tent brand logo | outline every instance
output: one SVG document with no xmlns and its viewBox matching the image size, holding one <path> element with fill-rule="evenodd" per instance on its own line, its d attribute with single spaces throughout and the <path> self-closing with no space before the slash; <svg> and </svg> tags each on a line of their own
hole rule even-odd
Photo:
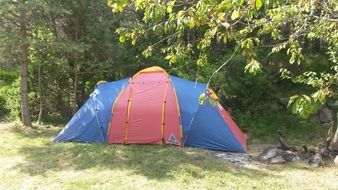
<svg viewBox="0 0 338 190">
<path fill-rule="evenodd" d="M 169 143 L 177 143 L 177 140 L 174 134 L 172 132 L 169 138 Z"/>
</svg>

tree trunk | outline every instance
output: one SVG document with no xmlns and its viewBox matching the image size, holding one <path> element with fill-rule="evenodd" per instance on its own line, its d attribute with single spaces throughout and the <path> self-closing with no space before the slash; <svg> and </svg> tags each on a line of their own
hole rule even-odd
<svg viewBox="0 0 338 190">
<path fill-rule="evenodd" d="M 76 112 L 77 110 L 77 90 L 78 84 L 77 86 L 78 80 L 77 66 L 75 64 L 74 69 L 74 73 L 73 88 L 74 92 L 73 93 L 73 107 L 72 111 L 73 113 L 72 112 L 73 116 Z"/>
<path fill-rule="evenodd" d="M 74 92 L 73 97 L 73 107 L 72 111 L 73 113 L 72 112 L 73 116 L 76 112 L 77 110 L 77 103 L 78 95 L 77 97 L 78 81 L 78 72 L 77 67 L 78 67 L 77 63 L 78 59 L 76 56 L 74 64 L 74 73 L 73 88 Z M 76 17 L 75 24 L 75 41 L 77 44 L 78 40 L 78 27 L 79 29 L 78 21 L 78 17 Z"/>
<path fill-rule="evenodd" d="M 332 143 L 332 147 L 337 150 L 338 150 L 338 113 L 336 113 L 336 130 Z"/>
<path fill-rule="evenodd" d="M 68 98 L 67 102 L 68 106 L 68 112 L 69 110 L 68 114 L 72 114 L 73 113 L 72 106 L 72 91 L 73 87 L 72 78 L 72 70 L 70 67 L 68 71 L 69 72 L 68 85 L 69 83 L 67 94 L 68 92 Z M 59 91 L 61 90 L 60 88 Z"/>
<path fill-rule="evenodd" d="M 21 118 L 24 126 L 31 127 L 31 119 L 29 109 L 28 88 L 28 50 L 27 37 L 26 18 L 26 14 L 24 8 L 25 0 L 21 0 L 20 2 L 19 0 L 20 6 L 20 33 L 19 31 L 21 46 L 20 44 L 21 54 Z"/>
<path fill-rule="evenodd" d="M 43 97 L 42 86 L 41 71 L 41 65 L 39 61 L 38 66 L 38 85 L 39 101 L 39 108 L 38 123 L 40 125 L 42 121 L 43 111 Z"/>
<path fill-rule="evenodd" d="M 333 145 L 334 147 L 338 147 L 338 123 L 337 126 L 335 134 L 333 140 Z"/>
</svg>

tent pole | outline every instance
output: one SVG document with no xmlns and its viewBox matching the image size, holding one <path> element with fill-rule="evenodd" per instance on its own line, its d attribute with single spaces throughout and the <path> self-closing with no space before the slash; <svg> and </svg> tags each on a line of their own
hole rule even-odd
<svg viewBox="0 0 338 190">
<path fill-rule="evenodd" d="M 192 126 L 193 121 L 197 112 L 199 107 L 200 107 L 200 105 L 199 103 L 196 109 L 190 122 L 188 130 L 183 142 L 183 146 L 185 146 L 186 141 L 188 137 L 190 130 Z"/>
<path fill-rule="evenodd" d="M 103 136 L 103 133 L 102 132 L 100 123 L 98 117 L 98 108 L 97 104 L 96 99 L 97 98 L 93 97 L 94 98 L 94 102 L 95 114 L 96 119 L 100 132 L 100 133 L 103 143 L 105 140 Z"/>
</svg>

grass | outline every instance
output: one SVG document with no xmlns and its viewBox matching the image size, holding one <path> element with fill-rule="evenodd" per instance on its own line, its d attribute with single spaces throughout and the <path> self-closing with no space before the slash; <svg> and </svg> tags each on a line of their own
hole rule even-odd
<svg viewBox="0 0 338 190">
<path fill-rule="evenodd" d="M 328 131 L 328 128 L 317 125 L 308 120 L 302 119 L 295 115 L 293 115 L 285 109 L 283 109 L 276 111 L 269 110 L 269 108 L 267 108 L 258 114 L 254 115 L 243 113 L 237 113 L 236 116 L 237 116 L 236 121 L 240 127 L 244 130 L 248 137 L 248 144 L 257 144 L 266 143 L 277 144 L 279 135 L 278 131 L 282 133 L 283 136 L 285 136 L 287 145 L 292 146 L 300 146 L 304 144 L 311 146 L 316 146 L 326 140 L 326 135 Z"/>
<path fill-rule="evenodd" d="M 122 145 L 89 144 L 81 143 L 51 143 L 52 138 L 62 128 L 56 127 L 47 128 L 41 127 L 34 129 L 24 129 L 18 126 L 10 127 L 6 124 L 0 124 L 0 189 L 101 189 L 233 189 L 338 189 L 338 169 L 329 167 L 319 168 L 310 168 L 300 162 L 286 165 L 240 167 L 226 162 L 214 156 L 213 151 L 189 148 L 181 148 L 172 146 Z M 254 149 L 256 145 L 252 145 L 250 149 Z"/>
</svg>

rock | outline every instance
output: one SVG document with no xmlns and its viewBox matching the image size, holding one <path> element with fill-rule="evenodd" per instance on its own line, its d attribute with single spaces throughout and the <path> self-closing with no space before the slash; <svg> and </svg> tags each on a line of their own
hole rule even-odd
<svg viewBox="0 0 338 190">
<path fill-rule="evenodd" d="M 282 156 L 286 162 L 293 162 L 297 160 L 301 160 L 300 159 L 296 154 L 292 153 L 286 153 L 283 155 Z"/>
<path fill-rule="evenodd" d="M 328 101 L 327 105 L 331 108 L 334 109 L 338 109 L 338 100 L 334 101 Z"/>
<path fill-rule="evenodd" d="M 277 164 L 286 163 L 286 160 L 281 156 L 277 156 L 272 158 L 271 158 L 269 162 L 269 163 L 273 164 Z"/>
<path fill-rule="evenodd" d="M 338 143 L 333 143 L 334 139 L 331 143 L 330 147 L 333 151 L 334 150 L 338 151 Z"/>
<path fill-rule="evenodd" d="M 323 165 L 323 161 L 321 155 L 318 153 L 314 155 L 309 159 L 308 163 L 311 165 L 309 166 L 316 167 Z"/>
<path fill-rule="evenodd" d="M 322 123 L 321 126 L 328 128 L 334 125 L 334 121 L 332 121 L 328 123 Z"/>
<path fill-rule="evenodd" d="M 310 119 L 312 123 L 316 124 L 320 124 L 321 123 L 319 118 L 319 114 L 314 114 L 310 116 Z"/>
<path fill-rule="evenodd" d="M 275 102 L 273 103 L 272 103 L 270 107 L 271 107 L 272 110 L 277 111 L 275 110 L 280 110 L 282 108 L 281 105 L 276 102 Z"/>
<path fill-rule="evenodd" d="M 289 101 L 289 98 L 280 98 L 279 101 L 280 104 L 284 106 L 287 106 Z"/>
<path fill-rule="evenodd" d="M 276 156 L 278 151 L 279 151 L 279 149 L 275 147 L 270 147 L 266 149 L 258 156 L 258 160 L 262 161 L 266 161 Z"/>
<path fill-rule="evenodd" d="M 333 121 L 333 116 L 332 111 L 328 108 L 326 107 L 322 109 L 321 108 L 319 116 L 321 123 L 329 123 Z"/>
<path fill-rule="evenodd" d="M 338 155 L 337 155 L 334 160 L 334 164 L 337 168 L 338 166 Z"/>
</svg>

